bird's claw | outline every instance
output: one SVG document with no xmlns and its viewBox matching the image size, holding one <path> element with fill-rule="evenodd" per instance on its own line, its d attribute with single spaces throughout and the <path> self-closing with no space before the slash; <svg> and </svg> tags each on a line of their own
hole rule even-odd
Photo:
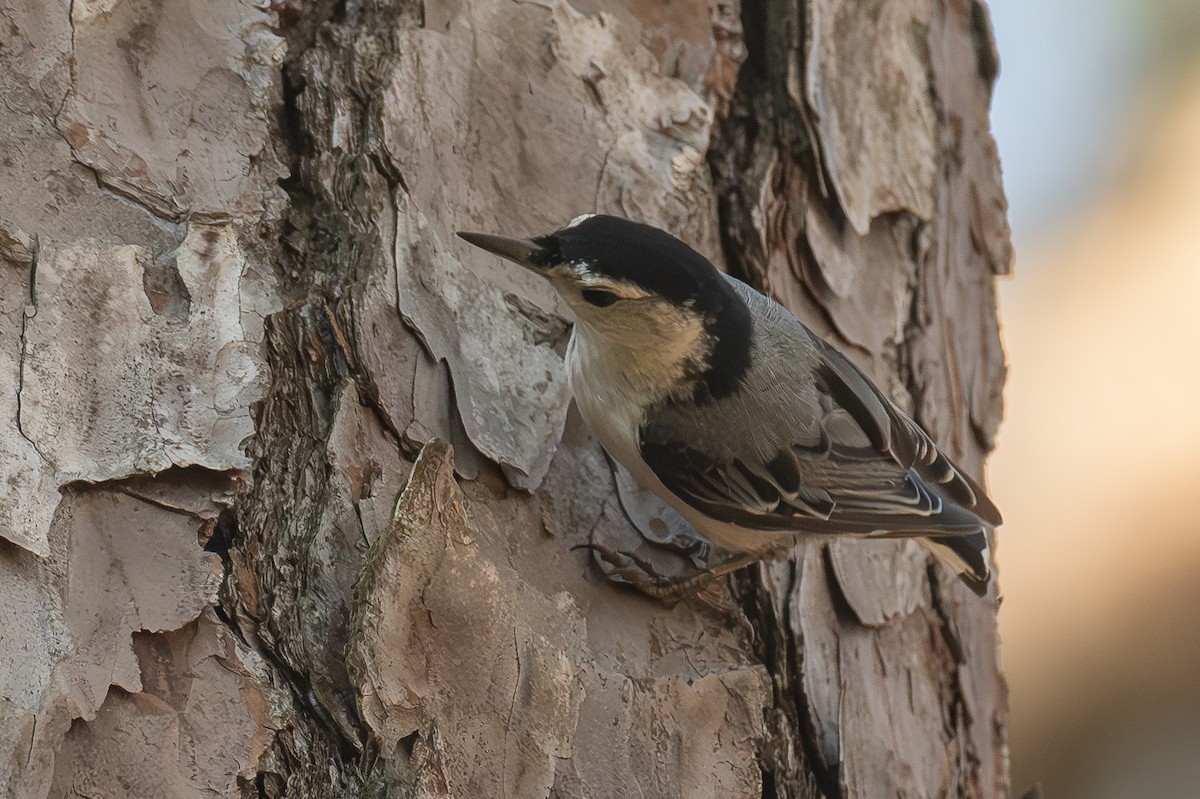
<svg viewBox="0 0 1200 799">
<path fill-rule="evenodd" d="M 720 561 L 697 573 L 679 577 L 666 577 L 658 573 L 653 563 L 635 553 L 620 551 L 595 543 L 582 543 L 571 548 L 591 551 L 605 577 L 611 581 L 625 583 L 647 595 L 673 605 L 686 598 L 704 594 L 713 583 L 734 569 L 729 567 L 729 561 Z M 734 556 L 738 568 L 754 560 Z"/>
</svg>

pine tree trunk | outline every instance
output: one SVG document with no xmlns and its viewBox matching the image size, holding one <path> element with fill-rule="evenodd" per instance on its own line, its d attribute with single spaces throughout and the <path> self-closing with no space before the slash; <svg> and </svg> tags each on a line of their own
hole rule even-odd
<svg viewBox="0 0 1200 799">
<path fill-rule="evenodd" d="M 997 65 L 985 9 L 975 2 L 639 3 L 350 1 L 346 3 L 4 0 L 0 16 L 0 323 L 3 327 L 0 456 L 0 782 L 9 796 L 518 797 L 1002 797 L 1008 794 L 1005 691 L 998 660 L 995 598 L 980 601 L 910 543 L 811 545 L 738 574 L 697 599 L 668 606 L 612 581 L 634 568 L 670 575 L 694 569 L 703 549 L 610 464 L 570 405 L 561 359 L 570 316 L 548 287 L 456 241 L 454 229 L 541 234 L 585 211 L 617 213 L 668 228 L 728 270 L 770 293 L 839 345 L 977 474 L 997 428 L 1004 371 L 992 284 L 1011 262 L 1004 204 L 986 108 Z M 622 563 L 592 555 L 596 545 L 628 554 Z"/>
</svg>

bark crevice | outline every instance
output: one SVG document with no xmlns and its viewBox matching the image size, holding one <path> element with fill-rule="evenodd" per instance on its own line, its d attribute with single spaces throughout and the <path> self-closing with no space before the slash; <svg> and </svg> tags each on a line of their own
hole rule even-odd
<svg viewBox="0 0 1200 799">
<path fill-rule="evenodd" d="M 37 312 L 37 271 L 40 252 L 40 237 L 36 234 L 31 234 L 29 246 L 28 281 L 28 301 L 22 309 L 19 343 L 17 383 L 15 402 L 15 426 L 20 436 L 27 441 L 42 461 L 52 468 L 54 464 L 46 455 L 35 440 L 26 431 L 23 419 L 23 393 L 25 385 L 26 362 L 28 353 L 28 327 L 30 320 Z"/>
<path fill-rule="evenodd" d="M 277 124 L 290 172 L 280 183 L 288 198 L 288 209 L 279 231 L 281 276 L 294 304 L 267 320 L 267 358 L 273 385 L 256 413 L 252 479 L 238 502 L 238 524 L 231 530 L 224 607 L 230 623 L 270 662 L 291 695 L 292 724 L 277 737 L 256 781 L 261 791 L 278 782 L 299 795 L 369 797 L 386 793 L 390 784 L 379 768 L 379 750 L 359 714 L 355 689 L 344 662 L 355 579 L 370 544 L 358 503 L 339 516 L 341 486 L 332 463 L 335 429 L 351 407 L 364 407 L 376 421 L 385 446 L 402 453 L 404 437 L 379 400 L 378 391 L 358 352 L 356 300 L 363 282 L 386 256 L 371 209 L 356 206 L 360 187 L 381 181 L 391 188 L 404 182 L 380 154 L 380 141 L 371 121 L 380 115 L 379 87 L 369 84 L 377 69 L 363 59 L 387 59 L 389 28 L 409 7 L 405 4 L 336 2 L 283 8 L 280 31 L 293 46 L 283 67 L 282 94 Z M 329 150 L 334 104 L 348 104 L 353 114 L 341 149 Z"/>
</svg>

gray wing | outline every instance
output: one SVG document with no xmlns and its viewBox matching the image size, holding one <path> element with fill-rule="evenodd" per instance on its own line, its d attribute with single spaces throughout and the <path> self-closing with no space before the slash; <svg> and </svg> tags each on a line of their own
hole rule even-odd
<svg viewBox="0 0 1200 799">
<path fill-rule="evenodd" d="M 640 453 L 649 467 L 670 491 L 715 519 L 755 529 L 907 536 L 918 535 L 967 535 L 1001 523 L 1000 514 L 980 487 L 939 451 L 925 431 L 881 394 L 850 361 L 804 328 L 808 368 L 789 377 L 803 386 L 786 389 L 766 383 L 743 393 L 743 399 L 708 411 L 713 417 L 690 429 L 683 409 L 666 409 L 648 415 L 640 433 Z M 787 397 L 788 408 L 774 407 L 754 396 Z M 764 435 L 763 430 L 777 431 L 780 425 L 794 434 Z M 686 416 L 695 421 L 695 409 L 687 409 Z"/>
</svg>

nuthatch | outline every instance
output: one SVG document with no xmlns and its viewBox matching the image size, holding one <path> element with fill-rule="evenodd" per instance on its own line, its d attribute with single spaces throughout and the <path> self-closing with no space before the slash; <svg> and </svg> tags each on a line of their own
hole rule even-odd
<svg viewBox="0 0 1200 799">
<path fill-rule="evenodd" d="M 957 572 L 978 594 L 986 594 L 989 576 L 988 530 L 1000 524 L 1002 517 L 983 489 L 938 449 L 928 434 L 876 388 L 849 360 L 775 302 L 715 268 L 707 259 L 674 237 L 658 229 L 611 216 L 585 215 L 559 231 L 532 240 L 459 232 L 465 241 L 519 264 L 548 279 L 574 311 L 576 322 L 567 349 L 567 367 L 578 408 L 607 452 L 647 488 L 668 503 L 714 545 L 734 555 L 734 567 L 768 555 L 808 534 L 875 538 L 914 537 Z"/>
</svg>

